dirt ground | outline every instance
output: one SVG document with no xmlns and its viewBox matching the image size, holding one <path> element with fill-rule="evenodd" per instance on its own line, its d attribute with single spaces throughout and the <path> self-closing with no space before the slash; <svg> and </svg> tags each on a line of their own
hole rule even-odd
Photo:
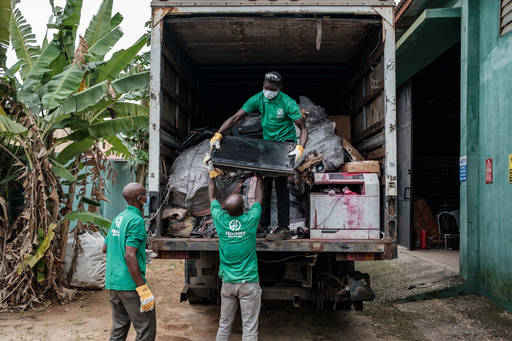
<svg viewBox="0 0 512 341">
<path fill-rule="evenodd" d="M 366 303 L 364 312 L 348 311 L 317 311 L 312 307 L 292 308 L 289 303 L 264 303 L 261 310 L 260 327 L 260 340 L 414 340 L 512 340 L 512 315 L 504 311 L 485 298 L 473 295 L 409 302 L 403 300 L 407 297 L 460 284 L 460 280 L 450 267 L 442 267 L 439 263 L 415 256 L 413 252 L 401 250 L 399 260 L 357 263 L 358 270 L 369 272 L 377 298 L 374 302 Z M 108 340 L 111 323 L 111 311 L 105 291 L 81 291 L 74 302 L 64 305 L 55 305 L 36 311 L 0 314 L 0 340 Z M 214 340 L 220 308 L 212 305 L 191 305 L 179 302 L 179 294 L 183 285 L 183 262 L 175 260 L 154 260 L 148 269 L 148 279 L 157 302 L 157 340 L 185 341 L 190 340 Z M 231 340 L 241 340 L 241 326 L 238 318 Z M 135 335 L 132 328 L 128 339 L 133 340 Z"/>
</svg>

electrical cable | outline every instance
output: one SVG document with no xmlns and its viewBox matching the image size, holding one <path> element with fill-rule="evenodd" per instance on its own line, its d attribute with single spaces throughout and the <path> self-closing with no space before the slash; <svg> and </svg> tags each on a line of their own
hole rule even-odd
<svg viewBox="0 0 512 341">
<path fill-rule="evenodd" d="M 282 262 L 289 259 L 304 257 L 307 258 L 314 258 L 317 256 L 315 255 L 293 255 L 295 256 L 291 256 L 278 260 L 266 260 L 258 259 L 258 261 L 266 263 L 275 263 Z"/>
</svg>

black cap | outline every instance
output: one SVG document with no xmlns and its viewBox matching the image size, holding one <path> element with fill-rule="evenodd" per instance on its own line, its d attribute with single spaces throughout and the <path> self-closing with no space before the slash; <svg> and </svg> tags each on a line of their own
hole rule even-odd
<svg viewBox="0 0 512 341">
<path fill-rule="evenodd" d="M 282 85 L 282 77 L 279 73 L 275 71 L 272 71 L 265 74 L 265 76 L 264 81 L 268 81 L 267 82 L 279 85 Z"/>
</svg>

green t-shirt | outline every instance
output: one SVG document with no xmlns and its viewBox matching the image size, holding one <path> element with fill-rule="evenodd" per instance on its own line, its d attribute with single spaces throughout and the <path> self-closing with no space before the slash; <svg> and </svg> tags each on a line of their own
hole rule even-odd
<svg viewBox="0 0 512 341">
<path fill-rule="evenodd" d="M 232 217 L 226 211 L 222 209 L 220 204 L 217 200 L 211 202 L 211 211 L 213 222 L 218 234 L 219 242 L 219 254 L 220 258 L 219 277 L 225 282 L 231 283 L 252 282 L 259 282 L 257 255 L 256 252 L 256 233 L 261 213 L 261 205 L 258 203 L 254 203 L 249 211 L 238 217 Z"/>
<path fill-rule="evenodd" d="M 260 92 L 252 97 L 243 105 L 242 110 L 249 114 L 258 111 L 261 115 L 261 122 L 263 129 L 263 139 L 281 142 L 289 140 L 296 142 L 296 132 L 294 122 L 302 117 L 298 105 L 292 98 L 280 91 L 274 99 L 269 100 Z"/>
<path fill-rule="evenodd" d="M 107 246 L 106 267 L 106 289 L 117 290 L 136 290 L 136 285 L 129 272 L 125 260 L 125 249 L 127 245 L 137 248 L 136 255 L 143 279 L 146 281 L 145 277 L 146 265 L 146 236 L 145 225 L 142 213 L 138 208 L 128 205 L 125 211 L 121 212 L 113 221 L 105 241 Z"/>
</svg>

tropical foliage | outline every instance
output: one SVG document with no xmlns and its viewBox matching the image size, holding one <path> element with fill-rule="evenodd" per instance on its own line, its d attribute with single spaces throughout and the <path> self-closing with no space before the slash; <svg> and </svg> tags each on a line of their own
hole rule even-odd
<svg viewBox="0 0 512 341">
<path fill-rule="evenodd" d="M 105 200 L 106 177 L 111 176 L 102 144 L 108 142 L 111 153 L 135 154 L 125 138 L 148 128 L 148 107 L 132 101 L 148 90 L 149 72 L 145 70 L 124 71 L 131 66 L 148 39 L 145 34 L 129 48 L 117 51 L 107 57 L 123 34 L 119 26 L 123 19 L 119 13 L 112 15 L 112 0 L 104 0 L 83 36 L 76 37 L 81 14 L 82 0 L 67 0 L 64 7 L 55 6 L 53 0 L 49 0 L 53 13 L 48 25 L 49 32 L 54 32 L 52 40 L 45 39 L 39 47 L 31 28 L 17 7 L 17 0 L 0 0 L 0 174 L 4 190 L 0 190 L 0 258 L 0 309 L 26 308 L 45 302 L 59 294 L 67 284 L 62 272 L 70 221 L 78 220 L 77 231 L 86 227 L 102 226 L 108 228 L 109 224 L 96 213 L 101 202 Z M 9 188 L 14 184 L 23 189 L 23 204 L 16 213 L 16 208 L 9 208 Z M 19 61 L 9 69 L 6 65 L 6 51 L 9 45 L 13 48 Z"/>
</svg>

